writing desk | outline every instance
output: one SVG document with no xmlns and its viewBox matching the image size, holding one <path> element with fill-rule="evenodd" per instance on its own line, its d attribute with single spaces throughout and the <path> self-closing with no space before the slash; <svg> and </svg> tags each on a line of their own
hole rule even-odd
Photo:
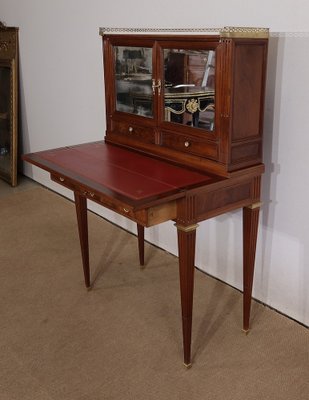
<svg viewBox="0 0 309 400">
<path fill-rule="evenodd" d="M 262 164 L 237 171 L 227 178 L 193 170 L 187 167 L 181 167 L 163 160 L 101 141 L 24 155 L 23 159 L 49 172 L 52 180 L 72 190 L 74 194 L 78 225 L 85 282 L 87 289 L 91 286 L 89 259 L 87 216 L 87 199 L 92 200 L 136 222 L 138 229 L 140 263 L 144 264 L 144 228 L 170 220 L 174 220 L 178 233 L 179 265 L 183 331 L 184 365 L 191 366 L 190 350 L 191 346 L 192 314 L 194 278 L 195 243 L 197 223 L 212 217 L 237 208 L 243 207 L 244 271 L 244 299 L 243 328 L 246 332 L 249 328 L 250 307 L 259 210 L 260 178 L 264 168 Z"/>
</svg>

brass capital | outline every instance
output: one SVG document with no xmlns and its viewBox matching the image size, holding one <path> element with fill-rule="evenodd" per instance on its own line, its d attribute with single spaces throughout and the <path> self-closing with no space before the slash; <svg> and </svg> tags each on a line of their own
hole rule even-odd
<svg viewBox="0 0 309 400">
<path fill-rule="evenodd" d="M 199 225 L 197 224 L 193 224 L 188 226 L 180 225 L 176 223 L 174 225 L 176 226 L 177 230 L 179 230 L 185 232 L 190 232 L 196 230 Z"/>
<path fill-rule="evenodd" d="M 259 208 L 264 204 L 261 202 L 257 202 L 255 203 L 254 203 L 248 206 L 245 207 L 251 209 L 253 209 L 251 210 L 258 208 Z"/>
</svg>

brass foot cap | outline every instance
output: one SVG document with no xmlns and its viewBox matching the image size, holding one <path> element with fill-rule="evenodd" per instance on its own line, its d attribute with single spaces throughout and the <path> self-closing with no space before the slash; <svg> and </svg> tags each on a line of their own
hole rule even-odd
<svg viewBox="0 0 309 400">
<path fill-rule="evenodd" d="M 242 332 L 245 333 L 246 337 L 249 333 L 250 331 L 250 329 L 245 330 L 247 329 L 242 329 Z"/>
<path fill-rule="evenodd" d="M 185 369 L 190 369 L 192 367 L 192 363 L 187 364 L 185 363 L 182 364 L 187 368 Z"/>
</svg>

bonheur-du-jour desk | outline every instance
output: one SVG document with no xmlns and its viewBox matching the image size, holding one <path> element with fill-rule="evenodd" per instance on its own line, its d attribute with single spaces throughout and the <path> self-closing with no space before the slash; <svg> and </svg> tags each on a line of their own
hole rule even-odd
<svg viewBox="0 0 309 400">
<path fill-rule="evenodd" d="M 261 152 L 266 54 L 268 31 L 261 29 L 239 31 L 234 28 L 217 33 L 209 32 L 204 36 L 155 35 L 107 34 L 103 31 L 106 98 L 107 131 L 105 140 L 33 153 L 22 156 L 24 160 L 49 172 L 52 180 L 74 192 L 85 282 L 87 288 L 91 287 L 89 259 L 87 215 L 87 200 L 91 200 L 137 222 L 140 263 L 144 265 L 144 229 L 172 219 L 175 223 L 178 236 L 179 264 L 184 360 L 186 366 L 191 366 L 191 341 L 196 230 L 199 222 L 235 209 L 243 208 L 243 331 L 249 331 L 250 310 L 260 203 L 261 174 L 265 171 L 261 159 Z M 202 85 L 196 78 L 200 69 L 204 79 L 207 60 L 211 59 L 216 75 L 212 77 L 212 88 L 205 86 L 205 91 L 214 90 L 213 108 L 207 115 L 207 124 L 203 125 L 203 114 L 199 119 L 199 126 L 192 126 L 189 117 L 176 122 L 165 119 L 164 81 L 168 62 L 160 68 L 160 62 L 165 63 L 169 56 L 180 69 L 176 75 L 186 82 L 192 78 L 196 85 Z M 126 87 L 131 85 L 134 79 L 134 91 L 147 92 L 147 77 L 142 77 L 142 89 L 136 85 L 136 72 L 145 71 L 155 77 L 149 81 L 154 100 L 149 108 L 136 112 L 134 106 L 130 109 L 130 90 L 123 94 L 113 82 L 126 79 Z M 190 63 L 198 66 L 197 72 L 190 70 Z M 121 56 L 121 65 L 114 60 Z M 173 76 L 169 73 L 169 88 Z M 200 51 L 203 58 L 196 58 Z M 186 74 L 180 75 L 185 67 Z M 235 116 L 236 111 L 244 114 Z M 130 73 L 135 74 L 131 81 Z"/>
</svg>

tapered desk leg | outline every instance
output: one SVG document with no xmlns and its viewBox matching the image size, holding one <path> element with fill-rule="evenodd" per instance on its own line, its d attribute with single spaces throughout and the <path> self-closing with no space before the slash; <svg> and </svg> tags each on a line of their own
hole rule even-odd
<svg viewBox="0 0 309 400">
<path fill-rule="evenodd" d="M 249 330 L 249 327 L 251 304 L 254 269 L 257 239 L 259 216 L 260 207 L 260 203 L 257 203 L 251 206 L 243 208 L 243 329 L 246 334 Z"/>
<path fill-rule="evenodd" d="M 193 296 L 194 286 L 194 270 L 195 252 L 196 230 L 197 225 L 188 226 L 188 227 L 176 225 L 178 233 L 179 268 L 182 315 L 183 339 L 184 360 L 184 364 L 187 368 L 191 366 L 191 343 L 192 321 Z"/>
<path fill-rule="evenodd" d="M 142 226 L 143 225 L 137 224 L 138 242 L 139 257 L 140 265 L 143 266 L 144 264 L 144 227 Z"/>
<path fill-rule="evenodd" d="M 86 197 L 82 196 L 78 192 L 74 192 L 76 212 L 77 216 L 79 235 L 81 250 L 83 267 L 85 284 L 86 288 L 90 288 L 90 280 L 89 257 L 88 233 L 87 210 L 87 201 Z"/>
</svg>

